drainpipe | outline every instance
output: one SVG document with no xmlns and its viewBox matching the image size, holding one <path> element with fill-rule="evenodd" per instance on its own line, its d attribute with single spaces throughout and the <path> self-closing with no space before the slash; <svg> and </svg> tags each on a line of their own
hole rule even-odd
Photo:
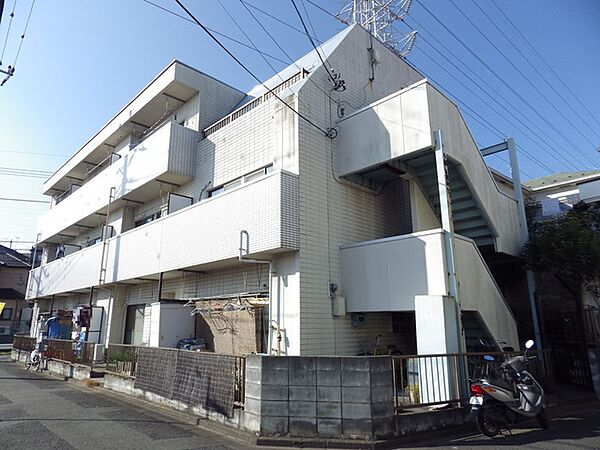
<svg viewBox="0 0 600 450">
<path fill-rule="evenodd" d="M 89 305 L 91 309 L 93 306 L 93 302 L 94 286 L 91 286 L 89 296 Z M 91 318 L 90 321 L 90 326 L 86 327 L 87 328 L 84 342 L 86 342 L 87 343 L 89 339 L 89 335 L 91 327 Z"/>
<path fill-rule="evenodd" d="M 520 223 L 523 242 L 527 242 L 529 237 L 525 206 L 522 190 L 519 167 L 515 143 L 513 137 L 506 140 L 511 168 L 511 173 L 515 195 L 518 205 Z M 528 293 L 535 337 L 536 345 L 538 349 L 542 350 L 542 343 L 537 310 L 536 300 L 535 296 L 536 286 L 534 272 L 528 268 L 526 273 L 527 277 Z M 543 358 L 543 353 L 540 353 L 540 357 Z"/>
<path fill-rule="evenodd" d="M 243 257 L 249 254 L 249 233 L 245 230 L 240 230 L 240 236 L 239 261 L 242 263 L 265 264 L 269 264 L 268 298 L 269 325 L 268 334 L 268 355 L 272 355 L 272 334 L 271 330 L 272 316 L 272 293 L 271 288 L 273 271 L 272 270 L 272 261 L 268 260 L 262 260 L 250 259 Z M 278 296 L 277 313 L 277 356 L 281 356 L 281 342 L 282 338 L 280 328 L 280 307 L 279 298 Z"/>
<path fill-rule="evenodd" d="M 448 277 L 448 292 L 449 296 L 454 298 L 455 303 L 456 321 L 456 327 L 458 350 L 458 364 L 459 376 L 465 381 L 466 375 L 463 356 L 464 352 L 461 317 L 461 306 L 458 291 L 458 285 L 456 273 L 456 267 L 454 251 L 454 236 L 453 223 L 451 217 L 451 199 L 448 190 L 443 146 L 442 133 L 441 129 L 435 132 L 435 149 L 434 153 L 438 186 L 438 192 L 440 203 L 440 211 L 444 242 Z M 464 384 L 460 382 L 459 387 L 461 397 L 465 395 L 464 388 Z"/>
</svg>

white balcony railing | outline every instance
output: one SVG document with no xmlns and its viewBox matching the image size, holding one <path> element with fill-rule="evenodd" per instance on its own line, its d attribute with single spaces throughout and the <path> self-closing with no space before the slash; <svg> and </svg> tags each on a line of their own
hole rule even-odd
<svg viewBox="0 0 600 450">
<path fill-rule="evenodd" d="M 194 150 L 198 137 L 198 132 L 171 122 L 168 122 L 151 134 L 128 153 L 109 166 L 39 218 L 38 231 L 43 241 L 49 238 L 106 207 L 111 188 L 115 187 L 115 199 L 119 199 L 131 193 L 150 182 L 159 178 L 174 177 L 174 180 L 182 182 L 191 178 L 194 174 Z"/>
<path fill-rule="evenodd" d="M 237 257 L 239 250 L 239 237 L 241 229 L 248 231 L 250 238 L 250 250 L 251 254 L 296 250 L 298 246 L 298 176 L 283 172 L 276 172 L 215 197 L 200 202 L 117 236 L 108 240 L 106 274 L 106 284 L 189 267 L 200 266 Z M 81 289 L 98 285 L 101 265 L 102 242 L 32 270 L 30 274 L 27 292 L 28 299 Z"/>
</svg>

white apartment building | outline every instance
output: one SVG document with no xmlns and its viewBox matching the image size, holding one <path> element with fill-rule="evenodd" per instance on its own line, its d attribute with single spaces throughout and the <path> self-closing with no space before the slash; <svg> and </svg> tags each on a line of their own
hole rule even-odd
<svg viewBox="0 0 600 450">
<path fill-rule="evenodd" d="M 271 93 L 261 85 L 246 94 L 180 62 L 172 62 L 44 183 L 44 193 L 52 198 L 51 208 L 39 220 L 39 244 L 43 250 L 42 265 L 31 271 L 26 295 L 41 312 L 91 302 L 95 305 L 91 338 L 99 342 L 173 347 L 180 338 L 200 336 L 217 352 L 261 351 L 289 355 L 352 355 L 394 348 L 408 354 L 446 353 L 473 347 L 477 335 L 489 335 L 516 348 L 519 344 L 515 320 L 487 262 L 519 258 L 523 239 L 515 193 L 496 183 L 456 105 L 434 87 L 416 70 L 358 26 L 351 26 L 319 48 L 328 67 L 324 67 L 314 50 L 265 82 Z M 333 88 L 329 66 L 345 81 L 345 90 Z M 313 123 L 308 123 L 277 97 Z"/>
</svg>

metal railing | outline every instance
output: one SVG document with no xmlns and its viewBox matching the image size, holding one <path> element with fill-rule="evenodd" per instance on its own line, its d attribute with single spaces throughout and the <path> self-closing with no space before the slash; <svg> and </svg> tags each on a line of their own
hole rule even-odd
<svg viewBox="0 0 600 450">
<path fill-rule="evenodd" d="M 235 374 L 234 397 L 234 405 L 237 407 L 243 408 L 245 403 L 245 379 L 246 361 L 244 356 L 235 356 Z"/>
<path fill-rule="evenodd" d="M 484 370 L 498 370 L 500 363 L 511 357 L 524 354 L 520 352 L 497 352 L 495 353 L 478 353 L 454 354 L 391 356 L 395 408 L 397 412 L 407 408 L 419 407 L 462 402 L 470 396 L 470 380 L 479 377 Z M 550 391 L 554 389 L 554 375 L 552 371 L 551 355 L 549 351 L 539 351 L 529 353 L 538 357 L 529 362 L 528 370 L 544 388 Z M 485 354 L 495 357 L 495 362 L 491 363 L 484 359 Z"/>
<path fill-rule="evenodd" d="M 34 350 L 36 342 L 36 338 L 27 336 L 19 335 L 15 335 L 13 343 L 13 349 L 25 351 L 30 352 Z"/>
<path fill-rule="evenodd" d="M 134 378 L 136 373 L 137 353 L 138 347 L 136 346 L 120 344 L 109 344 L 106 351 L 106 371 L 111 373 Z"/>
<path fill-rule="evenodd" d="M 93 363 L 94 350 L 95 344 L 91 342 L 82 342 L 69 340 L 47 339 L 48 347 L 46 355 L 49 359 L 58 360 L 66 362 L 82 364 L 91 366 Z"/>
<path fill-rule="evenodd" d="M 597 345 L 600 344 L 600 309 L 585 309 L 583 312 L 584 314 L 586 341 L 587 344 Z"/>
</svg>

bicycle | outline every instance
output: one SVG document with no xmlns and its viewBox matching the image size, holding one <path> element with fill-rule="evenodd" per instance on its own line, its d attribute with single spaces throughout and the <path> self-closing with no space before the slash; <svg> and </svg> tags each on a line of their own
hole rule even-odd
<svg viewBox="0 0 600 450">
<path fill-rule="evenodd" d="M 47 350 L 47 345 L 44 343 L 38 343 L 32 352 L 27 356 L 26 361 L 26 370 L 28 371 L 32 369 L 37 372 L 46 368 L 47 362 L 46 352 Z"/>
</svg>

